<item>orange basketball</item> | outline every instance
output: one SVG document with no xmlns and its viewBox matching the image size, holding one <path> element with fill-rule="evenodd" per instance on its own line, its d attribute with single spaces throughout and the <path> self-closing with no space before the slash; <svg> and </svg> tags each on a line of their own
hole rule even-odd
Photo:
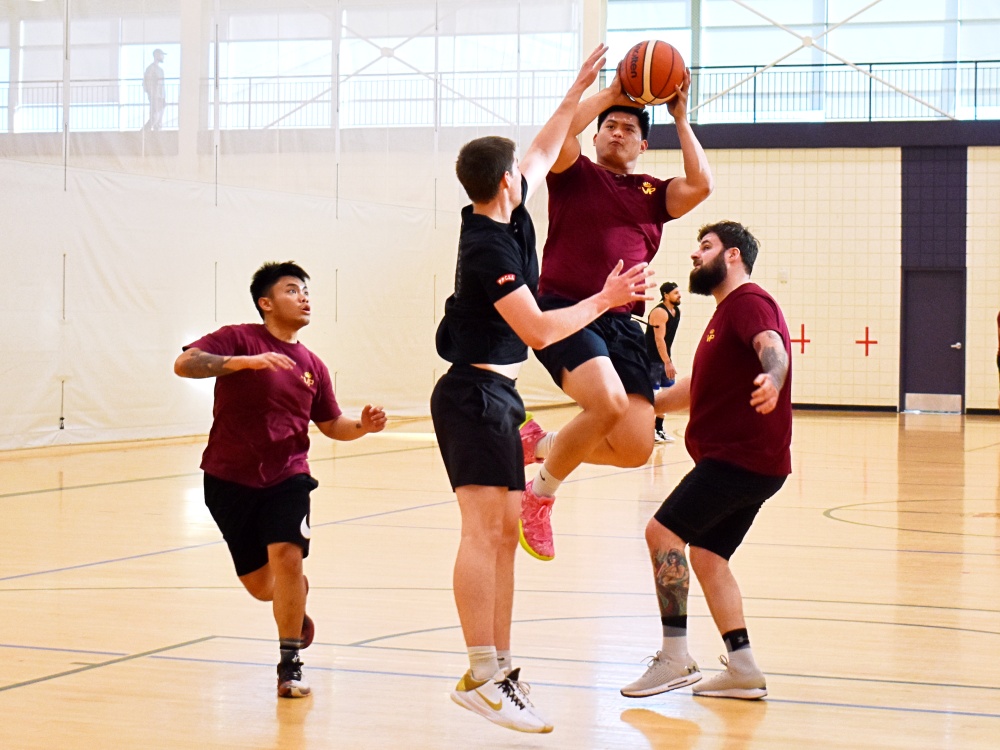
<svg viewBox="0 0 1000 750">
<path fill-rule="evenodd" d="M 676 94 L 676 87 L 683 83 L 685 72 L 685 63 L 678 50 L 668 43 L 658 40 L 650 40 L 638 43 L 629 50 L 618 66 L 618 74 L 625 91 L 633 100 L 645 105 L 655 105 L 670 101 Z"/>
</svg>

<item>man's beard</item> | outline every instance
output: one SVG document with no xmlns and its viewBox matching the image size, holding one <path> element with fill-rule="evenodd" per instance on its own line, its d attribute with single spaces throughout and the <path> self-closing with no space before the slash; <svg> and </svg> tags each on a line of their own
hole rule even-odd
<svg viewBox="0 0 1000 750">
<path fill-rule="evenodd" d="M 690 293 L 707 296 L 711 294 L 715 288 L 725 281 L 727 272 L 724 255 L 720 252 L 711 262 L 692 269 L 689 279 L 689 289 Z"/>
</svg>

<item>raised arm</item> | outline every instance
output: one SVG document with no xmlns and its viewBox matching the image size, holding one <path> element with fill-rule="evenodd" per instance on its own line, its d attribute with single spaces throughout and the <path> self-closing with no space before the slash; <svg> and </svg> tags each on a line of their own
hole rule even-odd
<svg viewBox="0 0 1000 750">
<path fill-rule="evenodd" d="M 528 286 L 522 286 L 497 301 L 495 305 L 498 312 L 524 342 L 533 349 L 542 349 L 583 328 L 609 309 L 653 298 L 645 294 L 654 284 L 648 281 L 653 272 L 644 262 L 622 273 L 623 264 L 621 260 L 608 277 L 602 291 L 569 307 L 542 312 L 539 308 Z"/>
<path fill-rule="evenodd" d="M 781 337 L 778 333 L 772 330 L 767 330 L 756 335 L 753 340 L 754 347 L 762 366 L 763 372 L 752 381 L 758 388 L 752 392 L 750 404 L 761 414 L 771 413 L 777 405 L 778 396 L 786 381 L 789 364 L 789 357 Z"/>
<path fill-rule="evenodd" d="M 578 136 L 606 109 L 615 105 L 621 105 L 639 108 L 642 106 L 628 97 L 624 92 L 617 73 L 608 86 L 582 101 L 578 105 L 567 135 L 563 143 L 558 157 L 550 170 L 559 174 L 573 165 L 582 153 Z"/>
<path fill-rule="evenodd" d="M 583 94 L 596 79 L 605 61 L 606 45 L 600 44 L 583 64 L 575 81 L 569 89 L 560 105 L 538 133 L 527 150 L 520 159 L 520 170 L 528 185 L 529 197 L 541 183 L 559 155 Z"/>
<path fill-rule="evenodd" d="M 174 371 L 178 376 L 196 379 L 225 376 L 244 369 L 260 370 L 265 369 L 276 370 L 280 369 L 289 370 L 295 366 L 295 362 L 285 355 L 273 352 L 256 355 L 226 356 L 211 354 L 193 347 L 186 350 L 175 360 Z"/>
<path fill-rule="evenodd" d="M 673 100 L 667 103 L 668 111 L 674 117 L 683 158 L 684 176 L 671 180 L 666 191 L 666 208 L 671 217 L 678 218 L 689 212 L 706 199 L 714 190 L 714 180 L 704 150 L 695 135 L 687 118 L 688 94 L 691 82 L 690 70 L 686 70 L 683 84 L 677 88 L 677 95 Z"/>
</svg>

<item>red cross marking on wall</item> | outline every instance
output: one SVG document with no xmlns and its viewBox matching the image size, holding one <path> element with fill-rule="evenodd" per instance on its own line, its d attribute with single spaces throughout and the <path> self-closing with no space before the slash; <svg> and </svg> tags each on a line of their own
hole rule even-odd
<svg viewBox="0 0 1000 750">
<path fill-rule="evenodd" d="M 865 328 L 865 338 L 862 340 L 856 340 L 855 343 L 858 344 L 865 344 L 865 356 L 868 357 L 869 355 L 869 345 L 873 345 L 878 344 L 878 341 L 870 339 L 869 328 L 867 325 Z"/>
<path fill-rule="evenodd" d="M 800 354 L 804 354 L 805 350 L 805 344 L 811 342 L 811 339 L 807 339 L 805 336 L 804 327 L 804 322 L 801 326 L 800 338 L 791 338 L 790 341 L 792 343 L 800 343 Z"/>
</svg>

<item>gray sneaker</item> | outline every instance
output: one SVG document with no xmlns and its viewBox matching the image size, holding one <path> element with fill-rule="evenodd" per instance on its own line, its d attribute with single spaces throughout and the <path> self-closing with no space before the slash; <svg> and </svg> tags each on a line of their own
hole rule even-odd
<svg viewBox="0 0 1000 750">
<path fill-rule="evenodd" d="M 702 677 L 697 665 L 690 657 L 683 661 L 674 661 L 661 656 L 661 652 L 657 652 L 656 656 L 650 657 L 648 669 L 640 678 L 621 689 L 621 694 L 626 697 L 647 697 L 690 685 L 699 681 Z"/>
<path fill-rule="evenodd" d="M 710 678 L 691 690 L 696 695 L 710 697 L 733 698 L 752 700 L 761 699 L 767 695 L 765 675 L 756 667 L 751 671 L 737 671 L 725 656 L 720 656 L 720 662 L 727 668 L 723 672 Z"/>
</svg>

